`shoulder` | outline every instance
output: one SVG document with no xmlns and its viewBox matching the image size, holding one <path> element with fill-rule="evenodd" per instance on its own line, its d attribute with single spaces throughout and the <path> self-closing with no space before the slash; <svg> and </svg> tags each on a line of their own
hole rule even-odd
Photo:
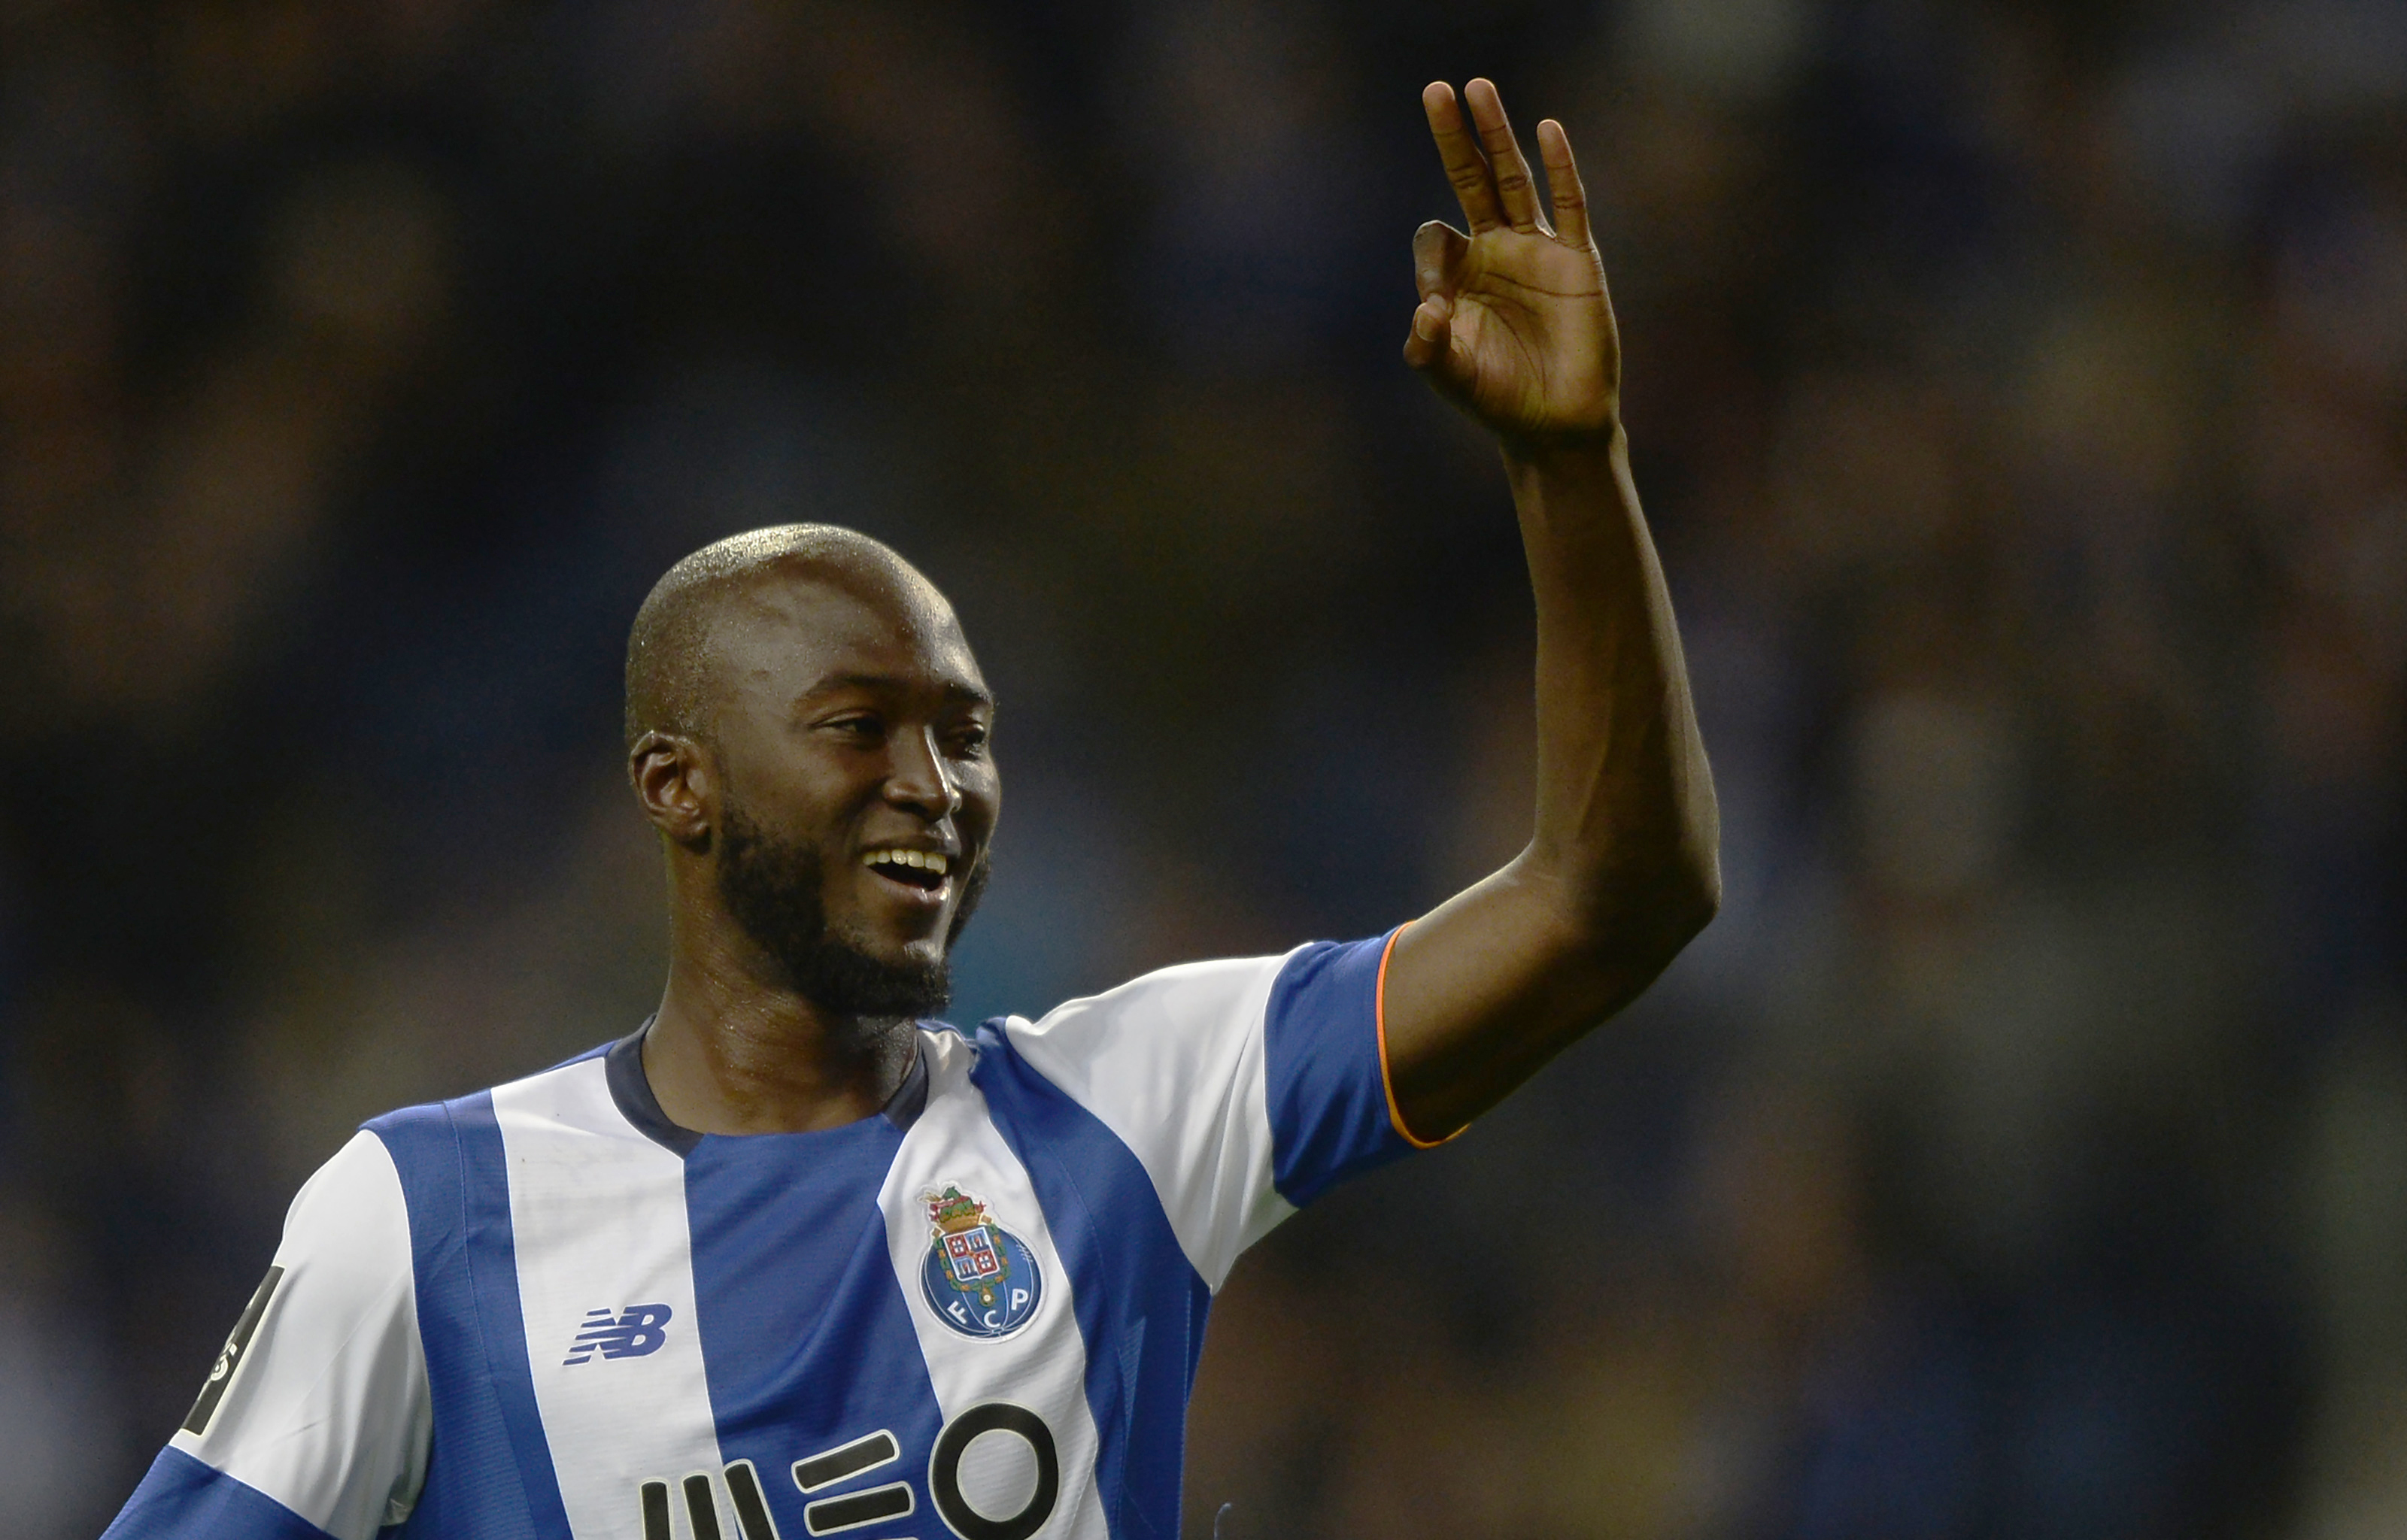
<svg viewBox="0 0 2407 1540">
<path fill-rule="evenodd" d="M 354 1231 L 401 1200 L 396 1166 L 380 1139 L 363 1127 L 302 1185 L 288 1214 L 288 1229 L 295 1221 L 306 1221 L 324 1230 Z"/>
<path fill-rule="evenodd" d="M 449 1254 L 478 1220 L 507 1209 L 510 1166 L 505 1148 L 504 1127 L 538 1128 L 618 1133 L 639 1138 L 615 1109 L 604 1073 L 606 1045 L 529 1076 L 459 1097 L 394 1109 L 362 1124 L 360 1139 L 378 1146 L 393 1174 L 411 1243 L 421 1259 Z"/>
<path fill-rule="evenodd" d="M 408 1180 L 414 1166 L 429 1161 L 458 1163 L 461 1143 L 493 1126 L 497 1103 L 558 1100 L 562 1093 L 581 1089 L 586 1081 L 601 1081 L 604 1062 L 613 1044 L 605 1043 L 534 1073 L 461 1096 L 392 1109 L 360 1125 L 363 1132 L 380 1140 Z"/>
<path fill-rule="evenodd" d="M 231 1533 L 239 1510 L 309 1525 L 308 1533 L 355 1537 L 374 1533 L 421 1467 L 428 1411 L 423 1352 L 418 1320 L 412 1234 L 397 1168 L 379 1138 L 363 1129 L 314 1174 L 295 1196 L 273 1263 L 227 1339 L 196 1402 L 171 1441 L 161 1469 L 181 1476 L 161 1487 L 148 1481 L 126 1511 L 133 1521 L 121 1533 Z"/>
<path fill-rule="evenodd" d="M 398 1168 L 381 1141 L 363 1129 L 314 1173 L 297 1193 L 288 1211 L 283 1238 L 276 1256 L 282 1293 L 301 1293 L 344 1314 L 346 1303 L 363 1307 L 406 1285 L 411 1269 L 412 1244 L 408 1212 Z"/>
<path fill-rule="evenodd" d="M 1283 968 L 1308 947 L 1283 954 L 1192 962 L 1161 968 L 1099 994 L 1066 1001 L 1034 1021 L 1018 1017 L 1002 1018 L 989 1026 L 1018 1045 L 1036 1046 L 1058 1041 L 1190 1027 L 1216 1021 L 1239 1022 L 1259 1018 Z"/>
<path fill-rule="evenodd" d="M 413 1307 L 412 1239 L 397 1170 L 378 1139 L 363 1130 L 305 1182 L 288 1210 L 284 1233 L 269 1268 L 176 1442 L 188 1451 L 222 1465 L 222 1454 L 263 1423 L 285 1428 L 323 1392 L 317 1380 L 325 1364 L 341 1359 L 353 1339 L 377 1337 L 376 1322 L 406 1322 Z M 242 1403 L 223 1418 L 217 1416 L 221 1399 Z"/>
</svg>

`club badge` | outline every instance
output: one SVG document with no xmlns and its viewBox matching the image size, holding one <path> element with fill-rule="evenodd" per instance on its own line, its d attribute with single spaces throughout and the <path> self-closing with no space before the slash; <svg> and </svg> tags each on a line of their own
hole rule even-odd
<svg viewBox="0 0 2407 1540">
<path fill-rule="evenodd" d="M 1042 1279 L 1034 1254 L 1025 1243 L 990 1217 L 984 1203 L 948 1182 L 942 1191 L 920 1194 L 932 1229 L 931 1244 L 922 1267 L 922 1290 L 931 1307 L 950 1328 L 972 1337 L 995 1338 L 1010 1335 L 1027 1322 L 1041 1303 Z"/>
</svg>

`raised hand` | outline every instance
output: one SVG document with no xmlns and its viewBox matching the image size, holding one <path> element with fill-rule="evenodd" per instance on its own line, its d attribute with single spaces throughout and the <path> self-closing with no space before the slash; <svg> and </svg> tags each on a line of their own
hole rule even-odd
<svg viewBox="0 0 2407 1540">
<path fill-rule="evenodd" d="M 1537 132 L 1552 207 L 1551 222 L 1493 83 L 1477 78 L 1467 84 L 1461 104 L 1444 81 L 1428 85 L 1422 98 L 1432 134 L 1469 225 L 1468 236 L 1439 220 L 1421 225 L 1412 243 L 1418 304 L 1403 357 L 1444 395 L 1517 448 L 1531 449 L 1582 440 L 1608 441 L 1618 425 L 1620 362 L 1617 334 L 1599 256 L 1589 233 L 1583 191 L 1565 132 L 1554 119 L 1540 121 Z"/>
</svg>

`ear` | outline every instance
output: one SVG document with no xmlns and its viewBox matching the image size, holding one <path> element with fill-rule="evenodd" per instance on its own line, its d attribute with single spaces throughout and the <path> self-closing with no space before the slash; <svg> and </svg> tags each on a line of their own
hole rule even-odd
<svg viewBox="0 0 2407 1540">
<path fill-rule="evenodd" d="M 629 779 L 648 820 L 669 840 L 697 854 L 707 848 L 715 819 L 717 794 L 715 767 L 708 753 L 691 738 L 654 730 L 645 733 L 630 750 Z"/>
</svg>

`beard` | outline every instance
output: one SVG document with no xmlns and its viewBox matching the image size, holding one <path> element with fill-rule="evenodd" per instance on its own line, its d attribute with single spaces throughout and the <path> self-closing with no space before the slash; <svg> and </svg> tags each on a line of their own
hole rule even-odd
<svg viewBox="0 0 2407 1540">
<path fill-rule="evenodd" d="M 816 850 L 772 837 L 731 800 L 727 807 L 718 879 L 722 901 L 746 933 L 785 968 L 797 992 L 826 1011 L 853 1017 L 918 1020 L 942 1011 L 950 1000 L 950 951 L 984 894 L 990 863 L 984 851 L 961 876 L 961 894 L 946 935 L 943 954 L 931 961 L 890 961 L 873 955 L 858 939 L 847 936 L 829 923 L 823 900 L 824 865 Z"/>
</svg>

